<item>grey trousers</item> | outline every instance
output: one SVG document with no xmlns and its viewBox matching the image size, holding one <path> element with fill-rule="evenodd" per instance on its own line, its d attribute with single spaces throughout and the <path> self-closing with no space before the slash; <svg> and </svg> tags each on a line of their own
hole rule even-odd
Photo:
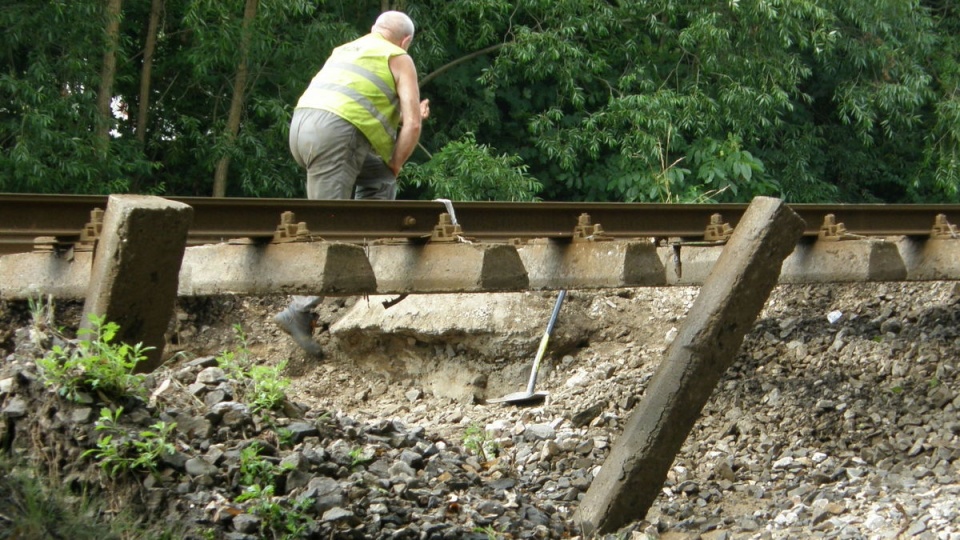
<svg viewBox="0 0 960 540">
<path fill-rule="evenodd" d="M 307 171 L 307 199 L 369 199 L 392 200 L 396 198 L 396 178 L 384 162 L 373 150 L 368 140 L 356 127 L 334 113 L 317 109 L 295 109 L 291 123 L 289 141 L 291 153 L 297 163 Z"/>
<path fill-rule="evenodd" d="M 353 125 L 336 114 L 321 109 L 295 109 L 290 126 L 289 145 L 291 153 L 298 165 L 307 170 L 306 189 L 308 199 L 368 199 L 395 200 L 397 191 L 396 178 L 380 157 L 373 150 L 367 138 Z M 324 297 L 308 296 L 294 296 L 290 307 L 299 311 L 309 311 L 321 303 Z"/>
</svg>

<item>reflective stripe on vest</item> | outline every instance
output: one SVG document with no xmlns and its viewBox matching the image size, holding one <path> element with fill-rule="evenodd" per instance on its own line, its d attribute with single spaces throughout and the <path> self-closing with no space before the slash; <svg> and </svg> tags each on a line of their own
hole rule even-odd
<svg viewBox="0 0 960 540">
<path fill-rule="evenodd" d="M 297 104 L 297 108 L 313 108 L 326 110 L 334 113 L 355 125 L 367 138 L 373 148 L 384 161 L 388 163 L 392 156 L 400 120 L 399 100 L 393 75 L 389 68 L 389 59 L 407 52 L 377 34 L 369 34 L 334 50 L 321 71 L 315 76 Z"/>
</svg>

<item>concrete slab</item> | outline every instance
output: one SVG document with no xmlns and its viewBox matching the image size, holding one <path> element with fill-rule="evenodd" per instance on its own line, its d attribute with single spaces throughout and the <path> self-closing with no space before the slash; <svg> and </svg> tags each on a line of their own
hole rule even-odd
<svg viewBox="0 0 960 540">
<path fill-rule="evenodd" d="M 413 338 L 420 342 L 447 344 L 452 341 L 466 342 L 469 349 L 490 358 L 531 355 L 541 337 L 552 307 L 551 300 L 542 293 L 530 292 L 485 294 L 412 294 L 386 309 L 382 302 L 396 299 L 396 295 L 371 295 L 357 300 L 343 316 L 331 326 L 330 333 L 340 338 L 369 341 L 371 335 L 387 335 Z M 570 319 L 562 317 L 560 323 L 565 332 Z"/>
<path fill-rule="evenodd" d="M 657 247 L 657 254 L 664 267 L 665 273 L 665 279 L 668 285 L 689 286 L 699 286 L 706 280 L 723 251 L 723 245 L 680 245 L 678 250 L 675 246 Z"/>
<path fill-rule="evenodd" d="M 670 467 L 722 375 L 735 359 L 745 334 L 749 331 L 777 282 L 782 264 L 804 231 L 804 221 L 779 200 L 759 197 L 753 200 L 724 249 L 721 257 L 704 283 L 695 302 L 636 406 L 627 418 L 623 429 L 585 495 L 573 519 L 581 528 L 585 537 L 612 532 L 628 522 L 643 518 L 660 492 Z"/>
<path fill-rule="evenodd" d="M 386 244 L 369 246 L 368 256 L 376 276 L 377 290 L 380 294 L 423 293 L 516 291 L 526 289 L 530 286 L 527 272 L 515 247 L 511 245 L 458 243 L 409 244 Z"/>
<path fill-rule="evenodd" d="M 366 298 L 357 298 L 345 314 L 330 327 L 329 332 L 350 362 L 367 371 L 399 380 L 416 379 L 425 391 L 466 404 L 472 404 L 489 397 L 496 397 L 525 388 L 532 364 L 555 302 L 554 293 L 524 292 L 504 292 L 484 294 L 411 294 L 386 309 L 383 302 L 397 299 L 396 295 L 371 295 Z M 558 351 L 568 350 L 597 330 L 598 316 L 591 303 L 580 301 L 576 292 L 572 290 L 559 315 L 544 361 L 545 373 L 557 358 Z M 405 351 L 397 357 L 396 350 Z"/>
<path fill-rule="evenodd" d="M 363 247 L 343 243 L 336 248 L 318 247 L 324 243 L 294 243 L 270 245 L 222 244 L 187 248 L 180 278 L 179 295 L 188 296 L 228 293 L 243 294 L 323 294 L 327 295 L 470 292 L 608 288 L 664 285 L 701 286 L 724 250 L 721 245 L 682 245 L 678 265 L 674 247 L 655 247 L 643 240 L 560 244 L 529 244 L 518 247 L 499 244 L 388 244 Z M 800 283 L 960 279 L 960 242 L 949 240 L 924 240 L 904 239 L 897 242 L 876 240 L 802 241 L 784 263 L 780 283 Z M 48 251 L 0 256 L 0 299 L 25 299 L 47 293 L 63 299 L 84 299 L 89 278 L 91 253 L 77 253 L 71 257 Z"/>
<path fill-rule="evenodd" d="M 78 300 L 85 298 L 93 256 L 92 252 L 71 252 L 66 253 L 46 252 L 37 252 L 13 254 L 0 257 L 0 298 L 11 300 L 22 300 L 49 295 L 59 299 Z"/>
<path fill-rule="evenodd" d="M 780 278 L 780 283 L 815 283 L 881 281 L 899 281 L 913 278 L 908 276 L 904 263 L 896 244 L 877 239 L 830 241 L 815 241 L 806 238 L 798 244 L 793 252 L 784 262 Z M 690 286 L 701 285 L 710 273 L 723 251 L 723 246 L 681 245 L 679 251 L 679 265 L 675 247 L 658 247 L 657 251 L 666 271 L 666 280 L 669 285 Z M 935 264 L 947 267 L 946 259 Z"/>
<path fill-rule="evenodd" d="M 907 278 L 906 268 L 895 243 L 872 239 L 858 240 L 824 241 L 811 242 L 807 240 L 800 242 L 790 256 L 784 261 L 780 279 L 780 283 L 819 283 L 842 282 L 899 281 Z"/>
<path fill-rule="evenodd" d="M 664 266 L 653 243 L 649 241 L 591 242 L 560 243 L 541 241 L 518 246 L 518 252 L 529 277 L 529 288 L 534 289 L 581 289 L 641 286 L 666 286 Z"/>
<path fill-rule="evenodd" d="M 292 242 L 279 244 L 226 243 L 192 247 L 186 250 L 181 271 L 179 294 L 183 296 L 197 296 L 227 294 L 245 294 L 256 295 L 279 294 L 316 295 L 344 295 L 376 293 L 376 282 L 373 270 L 361 246 L 334 242 Z"/>
<path fill-rule="evenodd" d="M 119 326 L 116 336 L 117 341 L 133 345 L 140 343 L 149 348 L 145 353 L 146 359 L 135 367 L 139 371 L 150 372 L 160 365 L 165 344 L 164 336 L 172 316 L 177 295 L 179 271 L 194 210 L 189 205 L 157 197 L 130 195 L 110 195 L 103 218 L 102 230 L 94 253 L 80 327 L 92 327 L 88 315 L 94 314 Z"/>
<path fill-rule="evenodd" d="M 960 239 L 934 239 L 902 237 L 894 239 L 906 269 L 908 280 L 926 281 L 949 280 L 960 280 Z"/>
</svg>

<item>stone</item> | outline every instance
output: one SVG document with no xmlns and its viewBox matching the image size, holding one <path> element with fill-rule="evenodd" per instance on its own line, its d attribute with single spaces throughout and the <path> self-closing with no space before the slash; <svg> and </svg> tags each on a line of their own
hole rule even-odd
<svg viewBox="0 0 960 540">
<path fill-rule="evenodd" d="M 8 400 L 8 401 L 0 413 L 3 417 L 11 419 L 17 419 L 26 416 L 29 407 L 27 401 L 21 397 L 17 396 Z"/>
<path fill-rule="evenodd" d="M 216 475 L 219 471 L 216 466 L 215 466 L 201 458 L 191 458 L 186 461 L 184 466 L 187 473 L 192 476 L 199 476 L 206 475 L 211 476 Z"/>
</svg>

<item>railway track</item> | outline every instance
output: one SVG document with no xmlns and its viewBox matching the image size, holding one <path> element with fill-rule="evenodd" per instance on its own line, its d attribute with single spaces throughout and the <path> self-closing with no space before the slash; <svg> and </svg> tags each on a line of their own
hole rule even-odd
<svg viewBox="0 0 960 540">
<path fill-rule="evenodd" d="M 438 223 L 440 215 L 451 208 L 438 201 L 316 201 L 300 199 L 274 199 L 171 197 L 194 208 L 188 243 L 195 246 L 237 238 L 271 239 L 277 231 L 284 212 L 292 212 L 291 218 L 295 223 L 303 222 L 311 234 L 330 241 L 363 242 L 381 239 L 415 239 L 428 237 Z M 747 204 L 667 204 L 556 202 L 526 203 L 452 202 L 453 217 L 465 236 L 488 242 L 505 242 L 515 239 L 543 238 L 561 240 L 573 238 L 576 227 L 584 215 L 607 237 L 619 239 L 651 237 L 664 238 L 702 239 L 712 220 L 735 228 L 746 208 Z M 46 242 L 69 244 L 81 240 L 97 209 L 106 209 L 107 196 L 0 194 L 0 255 L 32 251 L 38 237 Z M 930 236 L 939 220 L 941 230 L 956 234 L 950 224 L 960 222 L 960 205 L 842 205 L 798 204 L 789 206 L 806 221 L 805 237 L 818 236 L 829 214 L 851 235 L 874 236 Z"/>
<path fill-rule="evenodd" d="M 767 265 L 781 263 L 777 283 L 883 282 L 887 281 L 960 281 L 960 236 L 952 222 L 958 218 L 959 206 L 799 205 L 791 207 L 804 221 L 802 239 L 796 236 L 797 217 L 782 211 L 781 203 L 765 199 L 747 205 L 668 205 L 576 203 L 490 203 L 327 201 L 238 199 L 179 199 L 175 202 L 124 196 L 110 199 L 110 219 L 103 220 L 107 197 L 0 196 L 0 238 L 8 253 L 0 258 L 0 299 L 21 301 L 44 296 L 78 300 L 133 328 L 128 339 L 160 350 L 176 297 L 299 295 L 340 296 L 395 295 L 382 303 L 386 309 L 410 294 L 477 293 L 677 286 L 743 285 L 747 275 L 741 264 L 747 255 Z M 763 234 L 780 234 L 778 217 L 789 216 L 790 240 L 798 243 L 786 258 L 770 264 L 768 253 L 756 256 L 748 252 Z"/>
</svg>

